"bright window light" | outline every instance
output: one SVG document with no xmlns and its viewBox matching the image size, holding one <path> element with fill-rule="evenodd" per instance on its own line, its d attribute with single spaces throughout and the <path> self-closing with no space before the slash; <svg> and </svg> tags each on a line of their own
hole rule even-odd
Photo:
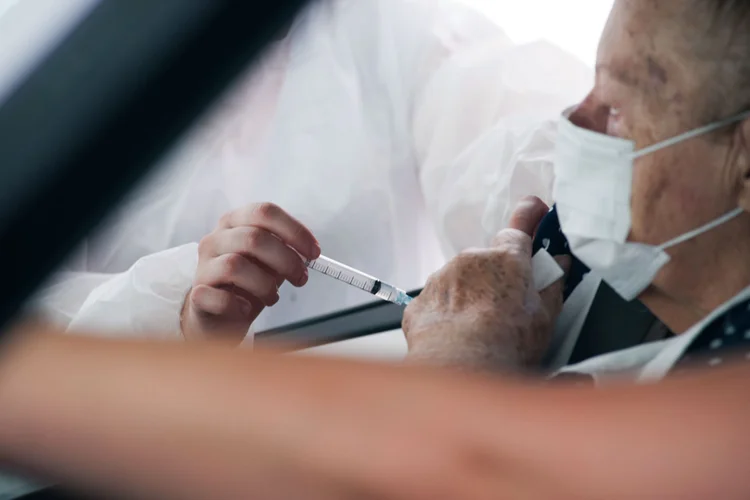
<svg viewBox="0 0 750 500">
<path fill-rule="evenodd" d="M 519 44 L 539 39 L 545 39 L 556 44 L 577 56 L 586 63 L 593 67 L 599 38 L 614 0 L 460 0 L 475 7 L 503 27 L 509 37 Z"/>
</svg>

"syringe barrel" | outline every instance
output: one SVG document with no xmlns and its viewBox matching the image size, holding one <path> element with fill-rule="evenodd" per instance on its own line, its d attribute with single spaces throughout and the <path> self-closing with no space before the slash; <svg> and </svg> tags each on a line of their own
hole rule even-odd
<svg viewBox="0 0 750 500">
<path fill-rule="evenodd" d="M 317 259 L 310 261 L 305 261 L 305 265 L 310 268 L 323 274 L 361 289 L 369 293 L 375 294 L 380 282 L 378 279 L 334 260 L 321 255 Z"/>
<path fill-rule="evenodd" d="M 376 278 L 334 260 L 321 255 L 318 259 L 305 261 L 306 266 L 316 271 L 372 294 L 382 299 L 396 304 L 407 305 L 412 299 L 406 292 Z"/>
</svg>

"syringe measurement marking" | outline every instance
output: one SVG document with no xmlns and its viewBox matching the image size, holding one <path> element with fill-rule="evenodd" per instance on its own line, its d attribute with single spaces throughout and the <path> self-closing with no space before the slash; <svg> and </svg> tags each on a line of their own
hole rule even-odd
<svg viewBox="0 0 750 500">
<path fill-rule="evenodd" d="M 334 268 L 323 262 L 315 261 L 310 264 L 312 268 L 317 271 L 355 286 L 365 291 L 369 291 L 373 287 L 368 282 L 359 280 L 354 275 L 346 275 L 342 278 L 342 272 Z"/>
<path fill-rule="evenodd" d="M 390 290 L 380 289 L 376 294 L 376 295 L 385 300 L 391 300 L 392 298 L 392 291 Z"/>
<path fill-rule="evenodd" d="M 328 266 L 325 264 L 318 261 L 314 261 L 310 264 L 313 269 L 322 273 L 326 273 Z"/>
</svg>

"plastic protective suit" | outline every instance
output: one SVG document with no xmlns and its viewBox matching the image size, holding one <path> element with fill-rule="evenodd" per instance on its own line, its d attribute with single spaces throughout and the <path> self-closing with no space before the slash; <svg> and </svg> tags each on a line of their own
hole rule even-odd
<svg viewBox="0 0 750 500">
<path fill-rule="evenodd" d="M 417 288 L 448 258 L 467 246 L 486 244 L 493 233 L 505 225 L 512 206 L 522 196 L 533 193 L 549 201 L 552 179 L 551 155 L 554 137 L 554 119 L 562 108 L 580 99 L 590 86 L 592 73 L 582 62 L 545 41 L 515 47 L 498 26 L 467 7 L 444 0 L 329 0 L 315 3 L 295 21 L 287 37 L 276 43 L 215 109 L 165 161 L 161 168 L 86 244 L 36 302 L 50 318 L 79 330 L 88 328 L 135 333 L 162 331 L 179 338 L 179 313 L 197 264 L 197 241 L 214 229 L 221 214 L 252 202 L 273 201 L 310 227 L 328 256 L 406 289 Z M 367 294 L 312 272 L 305 288 L 281 287 L 281 301 L 259 317 L 252 329 L 258 331 L 373 300 Z"/>
</svg>

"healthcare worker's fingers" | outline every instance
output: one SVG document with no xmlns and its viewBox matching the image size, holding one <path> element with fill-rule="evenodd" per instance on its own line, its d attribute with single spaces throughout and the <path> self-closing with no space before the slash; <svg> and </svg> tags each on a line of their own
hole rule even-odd
<svg viewBox="0 0 750 500">
<path fill-rule="evenodd" d="M 509 228 L 522 231 L 532 238 L 543 217 L 549 212 L 549 207 L 539 198 L 535 196 L 527 196 L 520 201 L 512 213 L 509 222 Z"/>
<path fill-rule="evenodd" d="M 222 255 L 209 261 L 205 266 L 199 266 L 196 277 L 196 284 L 206 285 L 216 288 L 236 287 L 238 294 L 259 299 L 265 306 L 271 306 L 278 302 L 279 298 L 277 276 L 270 273 L 257 264 L 239 254 L 234 253 Z"/>
<path fill-rule="evenodd" d="M 205 339 L 226 340 L 240 343 L 246 335 L 252 322 L 260 313 L 263 309 L 263 305 L 249 302 L 237 294 L 225 289 L 216 288 L 205 285 L 198 285 L 193 288 L 188 296 L 181 320 L 182 333 L 188 339 Z"/>
<path fill-rule="evenodd" d="M 251 204 L 228 214 L 220 220 L 220 227 L 227 228 L 247 226 L 262 228 L 275 235 L 288 245 L 305 257 L 312 260 L 320 256 L 320 246 L 310 230 L 300 222 L 275 204 L 267 203 Z"/>
<path fill-rule="evenodd" d="M 258 262 L 282 280 L 276 284 L 281 285 L 285 279 L 299 288 L 308 282 L 308 271 L 301 257 L 293 250 L 279 239 L 266 230 L 255 227 L 236 227 L 217 232 L 212 238 L 208 239 L 201 250 L 207 253 L 212 257 L 228 254 L 239 254 Z"/>
<path fill-rule="evenodd" d="M 252 305 L 245 299 L 229 290 L 216 288 L 205 285 L 198 285 L 192 289 L 190 296 L 191 304 L 194 310 L 200 314 L 210 316 L 220 316 L 226 318 L 234 318 L 241 320 L 251 317 L 254 311 Z"/>
</svg>

